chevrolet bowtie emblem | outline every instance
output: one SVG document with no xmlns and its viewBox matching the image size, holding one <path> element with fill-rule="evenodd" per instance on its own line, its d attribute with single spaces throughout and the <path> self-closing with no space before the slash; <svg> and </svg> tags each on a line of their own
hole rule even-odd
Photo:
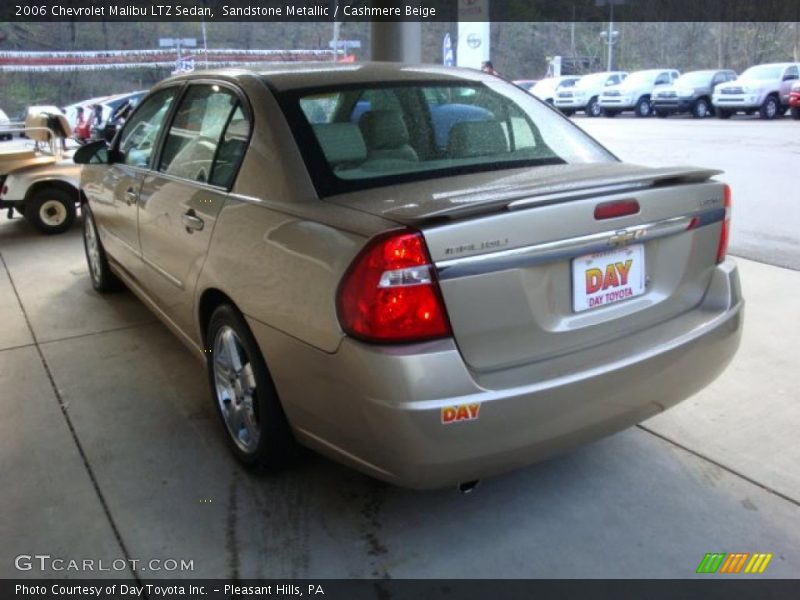
<svg viewBox="0 0 800 600">
<path fill-rule="evenodd" d="M 611 246 L 623 246 L 635 240 L 643 238 L 646 234 L 646 230 L 640 229 L 634 231 L 622 230 L 618 231 L 608 239 L 608 244 Z"/>
</svg>

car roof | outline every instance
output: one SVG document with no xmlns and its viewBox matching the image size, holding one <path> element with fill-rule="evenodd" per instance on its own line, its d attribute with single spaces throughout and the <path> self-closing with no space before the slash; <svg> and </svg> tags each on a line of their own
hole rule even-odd
<svg viewBox="0 0 800 600">
<path fill-rule="evenodd" d="M 300 63 L 277 63 L 266 68 L 257 70 L 235 69 L 217 69 L 174 76 L 161 83 L 165 85 L 175 81 L 209 78 L 236 79 L 255 76 L 262 79 L 271 87 L 279 92 L 295 89 L 343 85 L 395 82 L 440 82 L 444 81 L 453 83 L 498 82 L 497 77 L 477 70 L 436 65 L 419 65 L 399 63 L 367 62 L 357 63 L 304 62 Z"/>
<path fill-rule="evenodd" d="M 764 63 L 753 65 L 747 68 L 758 67 L 779 67 L 786 68 L 792 66 L 798 66 L 800 63 L 792 62 L 778 62 L 774 63 Z"/>
<path fill-rule="evenodd" d="M 672 68 L 657 68 L 653 69 L 646 69 L 633 72 L 630 74 L 637 73 L 658 73 L 666 71 L 678 71 L 678 69 Z"/>
<path fill-rule="evenodd" d="M 703 69 L 699 70 L 695 70 L 686 72 L 681 74 L 683 76 L 694 74 L 705 74 L 710 75 L 722 72 L 729 72 L 736 73 L 731 69 Z"/>
<path fill-rule="evenodd" d="M 601 71 L 599 72 L 588 73 L 580 76 L 581 80 L 582 79 L 593 76 L 608 76 L 620 74 L 627 74 L 627 71 Z"/>
</svg>

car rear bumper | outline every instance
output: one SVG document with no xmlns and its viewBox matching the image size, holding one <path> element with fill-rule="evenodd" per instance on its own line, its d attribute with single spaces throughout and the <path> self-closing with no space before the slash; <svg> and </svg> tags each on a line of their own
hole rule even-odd
<svg viewBox="0 0 800 600">
<path fill-rule="evenodd" d="M 721 373 L 738 349 L 744 308 L 735 264 L 730 260 L 715 268 L 709 289 L 701 305 L 679 317 L 600 347 L 582 349 L 583 356 L 551 359 L 550 363 L 482 375 L 469 372 L 452 340 L 405 346 L 371 346 L 347 338 L 333 355 L 322 352 L 253 320 L 249 320 L 272 372 L 282 403 L 298 439 L 308 446 L 371 475 L 405 487 L 436 488 L 479 479 L 536 462 L 577 445 L 628 427 L 660 412 L 699 391 Z M 461 417 L 469 417 L 478 405 L 477 417 L 443 424 L 443 414 L 451 418 L 462 405 Z M 549 376 L 527 377 L 535 371 Z"/>
</svg>

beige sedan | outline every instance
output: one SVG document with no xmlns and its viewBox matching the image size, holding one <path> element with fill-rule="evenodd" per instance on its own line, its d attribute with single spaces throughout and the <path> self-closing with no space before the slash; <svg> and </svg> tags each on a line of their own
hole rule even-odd
<svg viewBox="0 0 800 600">
<path fill-rule="evenodd" d="M 99 142 L 78 151 L 85 197 L 84 239 L 93 287 L 102 293 L 126 284 L 206 364 L 211 394 L 233 454 L 245 464 L 273 469 L 293 461 L 299 443 L 398 486 L 422 488 L 461 485 L 533 462 L 644 420 L 701 390 L 725 368 L 739 345 L 743 307 L 736 265 L 726 257 L 731 193 L 710 170 L 687 167 L 652 169 L 622 163 L 556 111 L 507 82 L 477 72 L 433 66 L 368 64 L 279 66 L 264 72 L 224 71 L 177 76 L 161 83 L 142 101 L 109 148 Z"/>
</svg>

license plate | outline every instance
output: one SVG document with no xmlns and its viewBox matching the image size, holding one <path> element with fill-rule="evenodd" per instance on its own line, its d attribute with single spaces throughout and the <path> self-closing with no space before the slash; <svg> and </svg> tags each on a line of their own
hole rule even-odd
<svg viewBox="0 0 800 600">
<path fill-rule="evenodd" d="M 646 274 L 644 245 L 638 244 L 618 249 L 581 256 L 572 260 L 573 310 L 579 312 L 612 304 L 641 295 L 645 292 L 645 284 Z"/>
</svg>

